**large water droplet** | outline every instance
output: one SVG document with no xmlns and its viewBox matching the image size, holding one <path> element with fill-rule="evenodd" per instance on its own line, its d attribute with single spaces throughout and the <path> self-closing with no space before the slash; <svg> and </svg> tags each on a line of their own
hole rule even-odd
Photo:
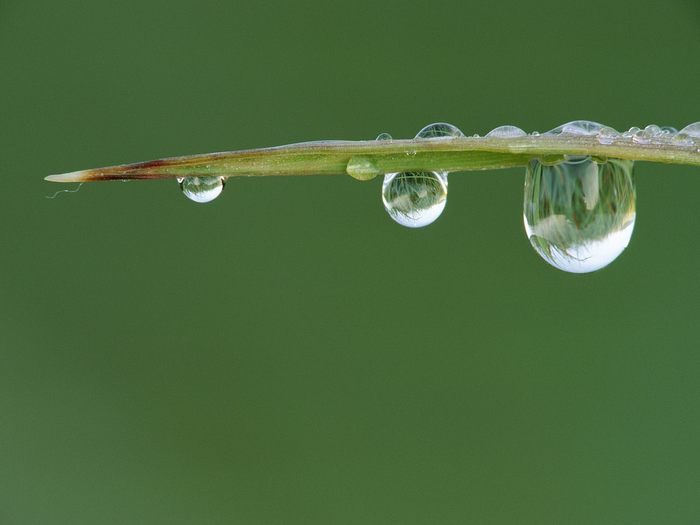
<svg viewBox="0 0 700 525">
<path fill-rule="evenodd" d="M 584 135 L 588 136 L 597 135 L 602 128 L 607 127 L 602 124 L 596 122 L 583 120 L 577 120 L 559 126 L 545 133 L 548 135 L 571 134 L 572 135 Z"/>
<path fill-rule="evenodd" d="M 579 273 L 591 272 L 605 267 L 618 257 L 629 243 L 635 223 L 635 192 L 632 161 L 612 159 L 605 163 L 600 164 L 587 157 L 579 160 L 564 162 L 554 166 L 546 166 L 536 160 L 530 161 L 526 173 L 524 203 L 524 224 L 527 235 L 533 247 L 544 260 L 553 266 L 566 272 Z"/>
<path fill-rule="evenodd" d="M 696 122 L 688 125 L 678 132 L 682 133 L 688 136 L 696 139 L 700 138 L 700 122 Z"/>
<path fill-rule="evenodd" d="M 464 137 L 464 135 L 460 129 L 449 123 L 440 122 L 438 123 L 429 124 L 419 131 L 415 138 L 420 139 L 432 139 L 453 138 Z"/>
<path fill-rule="evenodd" d="M 225 184 L 224 178 L 217 176 L 189 176 L 177 179 L 184 195 L 191 200 L 198 203 L 207 203 L 212 201 L 218 197 L 222 192 Z"/>
<path fill-rule="evenodd" d="M 382 191 L 382 199 L 386 210 L 392 219 L 403 226 L 414 228 L 426 226 L 432 223 L 438 218 L 445 208 L 447 195 L 447 177 L 445 173 L 435 172 L 402 172 L 385 175 Z"/>
<path fill-rule="evenodd" d="M 504 125 L 496 128 L 487 133 L 486 137 L 503 138 L 510 138 L 526 136 L 527 134 L 525 131 L 518 127 L 509 125 Z"/>
</svg>

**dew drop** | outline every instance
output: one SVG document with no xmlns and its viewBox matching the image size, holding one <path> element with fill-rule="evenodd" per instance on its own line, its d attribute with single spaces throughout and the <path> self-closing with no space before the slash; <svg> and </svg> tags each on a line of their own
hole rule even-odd
<svg viewBox="0 0 700 525">
<path fill-rule="evenodd" d="M 633 142 L 640 144 L 646 144 L 650 143 L 653 137 L 652 133 L 646 129 L 642 130 L 640 129 L 633 134 L 632 138 Z"/>
<path fill-rule="evenodd" d="M 694 146 L 694 141 L 692 137 L 681 131 L 674 135 L 671 140 L 672 144 L 679 146 Z"/>
<path fill-rule="evenodd" d="M 614 143 L 621 135 L 618 131 L 610 127 L 604 126 L 597 133 L 597 138 L 599 143 L 605 145 L 609 145 Z"/>
<path fill-rule="evenodd" d="M 667 136 L 674 135 L 678 133 L 677 129 L 671 126 L 663 126 L 662 128 L 661 126 L 662 135 Z"/>
<path fill-rule="evenodd" d="M 640 127 L 632 127 L 627 131 L 622 133 L 623 138 L 632 138 L 636 133 L 640 131 Z"/>
<path fill-rule="evenodd" d="M 403 172 L 385 174 L 382 190 L 382 198 L 386 211 L 394 221 L 406 227 L 415 228 L 427 226 L 436 220 L 445 208 L 447 196 L 447 174 L 440 172 Z"/>
<path fill-rule="evenodd" d="M 597 135 L 601 129 L 606 126 L 596 122 L 583 120 L 577 120 L 559 126 L 547 132 L 546 135 L 557 135 L 561 134 L 578 135 L 590 136 Z"/>
<path fill-rule="evenodd" d="M 346 169 L 346 172 L 356 180 L 365 181 L 371 180 L 381 173 L 381 172 L 373 160 L 366 156 L 354 156 L 349 159 Z"/>
<path fill-rule="evenodd" d="M 652 124 L 646 126 L 644 130 L 653 138 L 660 136 L 664 133 L 660 126 Z"/>
<path fill-rule="evenodd" d="M 527 167 L 524 198 L 524 224 L 527 235 L 535 251 L 549 264 L 563 271 L 574 273 L 588 273 L 605 267 L 617 258 L 627 246 L 631 238 L 635 222 L 635 190 L 633 178 L 633 161 L 612 159 L 600 165 L 588 157 L 575 161 L 567 161 L 554 166 L 546 166 L 536 160 L 531 161 Z"/>
<path fill-rule="evenodd" d="M 696 122 L 685 127 L 679 132 L 684 134 L 689 137 L 697 139 L 700 138 L 700 122 Z"/>
<path fill-rule="evenodd" d="M 192 201 L 199 203 L 207 203 L 212 201 L 218 197 L 223 191 L 225 183 L 224 177 L 216 176 L 189 176 L 177 179 L 183 194 Z"/>
<path fill-rule="evenodd" d="M 460 129 L 449 123 L 440 122 L 427 125 L 417 133 L 415 139 L 444 139 L 464 137 L 464 135 Z"/>
<path fill-rule="evenodd" d="M 504 125 L 496 128 L 487 133 L 486 137 L 503 138 L 511 138 L 527 136 L 527 134 L 525 131 L 518 127 L 510 125 Z"/>
<path fill-rule="evenodd" d="M 376 139 L 378 141 L 387 141 L 391 142 L 393 139 L 393 138 L 389 133 L 383 132 L 379 134 Z"/>
</svg>

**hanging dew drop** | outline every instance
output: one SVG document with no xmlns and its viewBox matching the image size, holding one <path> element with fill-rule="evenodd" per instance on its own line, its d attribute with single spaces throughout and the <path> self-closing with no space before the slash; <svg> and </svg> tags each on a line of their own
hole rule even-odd
<svg viewBox="0 0 700 525">
<path fill-rule="evenodd" d="M 202 177 L 196 176 L 190 176 L 177 179 L 183 194 L 192 201 L 199 203 L 207 203 L 212 201 L 218 197 L 223 191 L 225 183 L 224 177 L 214 176 L 206 176 Z"/>
<path fill-rule="evenodd" d="M 524 198 L 524 224 L 527 236 L 536 252 L 549 264 L 563 271 L 574 273 L 587 273 L 601 269 L 616 259 L 628 245 L 633 232 L 636 215 L 633 173 L 633 161 L 612 159 L 605 163 L 596 163 L 593 159 L 587 157 L 574 161 L 567 161 L 554 166 L 546 166 L 537 160 L 531 161 L 527 167 Z"/>
<path fill-rule="evenodd" d="M 439 172 L 403 172 L 386 174 L 384 180 L 382 188 L 382 198 L 386 211 L 394 221 L 406 227 L 417 228 L 429 225 L 439 217 L 445 208 L 447 196 L 447 174 Z"/>
</svg>

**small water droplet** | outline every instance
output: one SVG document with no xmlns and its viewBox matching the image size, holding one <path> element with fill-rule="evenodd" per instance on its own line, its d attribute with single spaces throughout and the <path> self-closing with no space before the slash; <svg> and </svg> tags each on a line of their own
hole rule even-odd
<svg viewBox="0 0 700 525">
<path fill-rule="evenodd" d="M 645 129 L 636 131 L 632 137 L 633 142 L 640 144 L 646 144 L 650 143 L 653 137 L 651 133 Z"/>
<path fill-rule="evenodd" d="M 679 146 L 694 146 L 694 142 L 693 138 L 681 131 L 674 135 L 671 140 L 672 144 Z"/>
<path fill-rule="evenodd" d="M 449 123 L 440 122 L 427 125 L 418 132 L 415 138 L 418 139 L 443 139 L 464 137 L 464 135 L 460 129 Z"/>
<path fill-rule="evenodd" d="M 609 145 L 614 143 L 616 139 L 620 137 L 620 133 L 614 129 L 610 127 L 604 126 L 599 130 L 597 134 L 597 138 L 599 143 L 605 145 Z"/>
<path fill-rule="evenodd" d="M 346 172 L 356 180 L 365 181 L 371 180 L 381 173 L 381 172 L 372 159 L 366 156 L 354 156 L 349 159 L 346 169 Z"/>
<path fill-rule="evenodd" d="M 376 139 L 378 141 L 387 141 L 391 142 L 393 139 L 393 138 L 389 133 L 383 132 L 379 134 Z"/>
<path fill-rule="evenodd" d="M 587 273 L 603 268 L 616 259 L 628 245 L 633 231 L 636 215 L 632 161 L 612 159 L 601 165 L 586 157 L 577 161 L 567 161 L 554 166 L 546 166 L 536 160 L 530 162 L 526 171 L 524 202 L 524 224 L 527 235 L 534 249 L 546 262 L 563 271 L 575 273 Z"/>
<path fill-rule="evenodd" d="M 547 132 L 546 135 L 557 135 L 561 134 L 580 135 L 590 136 L 595 135 L 605 126 L 597 122 L 582 120 L 577 120 L 559 126 Z"/>
<path fill-rule="evenodd" d="M 447 196 L 447 177 L 445 173 L 437 172 L 404 172 L 385 174 L 382 190 L 382 199 L 386 210 L 392 219 L 401 225 L 412 228 L 424 227 L 432 223 L 438 218 L 445 208 Z"/>
<path fill-rule="evenodd" d="M 540 132 L 538 131 L 532 131 L 530 135 L 535 137 L 540 136 Z"/>
<path fill-rule="evenodd" d="M 652 124 L 645 126 L 644 130 L 653 138 L 660 136 L 664 133 L 663 132 L 660 126 Z"/>
<path fill-rule="evenodd" d="M 700 122 L 696 122 L 688 125 L 682 129 L 679 133 L 683 133 L 688 136 L 695 139 L 700 138 Z"/>
<path fill-rule="evenodd" d="M 207 203 L 212 201 L 218 197 L 223 191 L 225 183 L 224 177 L 216 176 L 190 176 L 177 179 L 183 194 L 192 201 L 199 203 Z"/>
<path fill-rule="evenodd" d="M 640 131 L 640 127 L 632 127 L 627 131 L 622 133 L 623 138 L 632 138 L 636 133 Z"/>
<path fill-rule="evenodd" d="M 663 126 L 661 127 L 662 135 L 666 136 L 678 134 L 678 130 L 674 127 L 670 126 Z"/>
<path fill-rule="evenodd" d="M 518 127 L 510 125 L 505 125 L 495 128 L 488 133 L 487 133 L 486 137 L 503 138 L 511 138 L 527 136 L 527 134 L 525 131 Z"/>
</svg>

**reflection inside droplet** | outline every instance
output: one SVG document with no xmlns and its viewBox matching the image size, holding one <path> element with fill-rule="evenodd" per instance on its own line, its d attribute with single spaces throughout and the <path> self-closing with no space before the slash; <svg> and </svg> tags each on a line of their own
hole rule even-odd
<svg viewBox="0 0 700 525">
<path fill-rule="evenodd" d="M 551 166 L 547 166 L 536 160 L 530 161 L 526 173 L 524 203 L 524 224 L 527 235 L 533 247 L 542 258 L 553 266 L 566 272 L 579 273 L 591 272 L 605 267 L 618 257 L 629 243 L 635 223 L 635 192 L 632 161 L 612 159 L 600 164 L 589 157 L 582 157 Z"/>
<path fill-rule="evenodd" d="M 194 176 L 190 176 L 177 179 L 183 194 L 192 201 L 199 203 L 207 203 L 212 201 L 218 197 L 222 192 L 225 184 L 225 178 L 218 176 L 206 176 L 202 177 Z"/>
<path fill-rule="evenodd" d="M 392 219 L 403 226 L 414 228 L 426 226 L 435 221 L 440 215 L 445 207 L 447 195 L 447 175 L 439 172 L 402 172 L 385 175 L 382 191 L 382 199 L 386 210 Z"/>
</svg>

